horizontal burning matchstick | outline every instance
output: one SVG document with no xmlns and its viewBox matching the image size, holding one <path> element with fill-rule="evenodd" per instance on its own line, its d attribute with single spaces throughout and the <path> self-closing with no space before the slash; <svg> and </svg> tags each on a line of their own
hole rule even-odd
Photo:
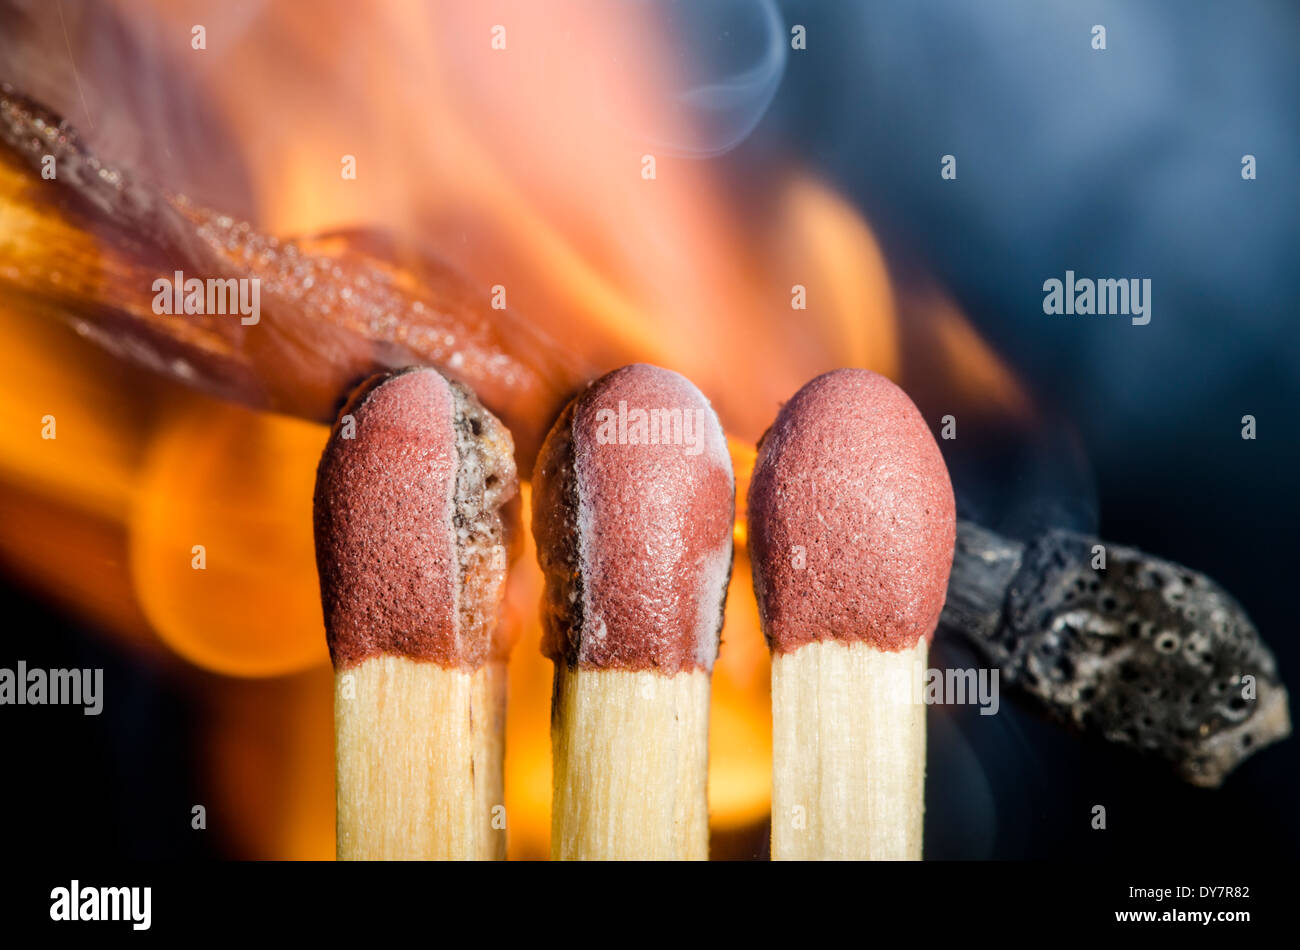
<svg viewBox="0 0 1300 950">
<path fill-rule="evenodd" d="M 7 85 L 0 85 L 0 212 L 7 224 L 0 236 L 0 255 L 10 267 L 0 268 L 0 290 L 36 311 L 71 318 L 78 330 L 114 352 L 188 385 L 237 402 L 325 422 L 333 420 L 339 394 L 376 372 L 417 363 L 429 364 L 467 385 L 515 431 L 522 459 L 531 459 L 554 415 L 584 376 L 566 353 L 509 311 L 490 311 L 488 301 L 442 262 L 426 258 L 400 267 L 355 235 L 286 240 L 260 233 L 244 222 L 190 203 L 94 156 L 67 122 Z M 172 280 L 177 271 L 197 280 L 257 279 L 262 315 L 256 326 L 244 326 L 239 316 L 196 314 L 180 319 L 155 310 L 155 279 Z M 55 158 L 56 179 L 40 177 L 46 155 Z"/>
<path fill-rule="evenodd" d="M 429 369 L 415 369 L 371 380 L 345 406 L 320 463 L 315 500 L 316 539 L 328 643 L 336 672 L 335 696 L 338 858 L 505 858 L 502 773 L 506 654 L 509 647 L 498 628 L 517 484 L 510 435 L 470 392 Z"/>
<path fill-rule="evenodd" d="M 902 390 L 879 374 L 847 368 L 815 378 L 791 398 L 761 441 L 749 494 L 750 549 L 761 621 L 772 650 L 773 773 L 772 859 L 917 859 L 921 858 L 926 734 L 924 705 L 913 701 L 910 685 L 925 669 L 928 645 L 942 608 L 954 546 L 954 498 L 945 462 L 921 414 Z"/>
<path fill-rule="evenodd" d="M 717 651 L 732 558 L 734 479 L 723 433 L 709 403 L 690 382 L 673 372 L 642 364 L 622 368 L 596 381 L 566 408 L 543 445 L 534 480 L 533 528 L 546 585 L 543 607 L 545 653 L 556 662 L 552 715 L 553 765 L 552 857 L 559 859 L 705 859 L 708 855 L 707 763 L 710 674 Z"/>
</svg>

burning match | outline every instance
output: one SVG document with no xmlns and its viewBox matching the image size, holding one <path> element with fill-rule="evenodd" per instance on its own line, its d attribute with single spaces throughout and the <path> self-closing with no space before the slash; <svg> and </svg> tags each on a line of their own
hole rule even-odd
<svg viewBox="0 0 1300 950">
<path fill-rule="evenodd" d="M 506 644 L 497 628 L 517 489 L 511 436 L 468 390 L 427 369 L 413 369 L 369 380 L 344 407 L 320 463 L 315 500 L 316 545 L 330 654 L 334 664 L 337 795 L 337 852 L 339 859 L 502 859 L 505 855 L 503 772 Z"/>
<path fill-rule="evenodd" d="M 763 629 L 772 649 L 773 782 L 772 859 L 921 859 L 926 735 L 924 705 L 914 702 L 910 686 L 925 670 L 928 644 L 938 622 L 952 561 L 955 531 L 953 494 L 944 460 L 919 411 L 899 387 L 871 371 L 833 371 L 810 382 L 789 401 L 761 442 L 749 495 L 749 528 L 755 587 Z"/>
<path fill-rule="evenodd" d="M 556 663 L 552 713 L 553 790 L 551 852 L 554 859 L 707 859 L 709 850 L 707 784 L 710 675 L 717 653 L 732 559 L 734 479 L 722 430 L 708 402 L 688 380 L 669 371 L 639 363 L 601 377 L 566 407 L 545 441 L 534 476 L 533 530 L 546 586 L 543 604 L 544 652 Z"/>
</svg>

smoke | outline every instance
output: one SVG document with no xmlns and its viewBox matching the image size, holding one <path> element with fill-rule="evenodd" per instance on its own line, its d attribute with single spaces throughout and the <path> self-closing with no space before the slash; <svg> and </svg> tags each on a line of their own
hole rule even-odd
<svg viewBox="0 0 1300 950">
<path fill-rule="evenodd" d="M 147 15 L 148 11 L 126 5 L 120 14 L 112 3 L 93 4 L 16 0 L 0 9 L 0 79 L 59 114 L 75 128 L 100 158 L 131 170 L 154 183 L 241 216 L 252 216 L 253 204 L 248 171 L 227 124 L 202 89 L 203 70 L 221 59 L 221 49 L 199 52 L 191 48 L 190 22 L 207 24 L 211 35 L 229 48 L 252 21 L 257 4 L 228 4 L 219 11 L 188 2 L 171 9 L 173 21 Z"/>
<path fill-rule="evenodd" d="M 674 155 L 701 158 L 725 154 L 746 140 L 769 109 L 785 71 L 789 37 L 774 0 L 712 0 L 706 4 L 674 0 L 637 0 L 638 12 L 662 34 L 664 62 L 654 81 L 667 121 L 657 126 L 637 128 L 618 122 L 649 145 Z"/>
</svg>

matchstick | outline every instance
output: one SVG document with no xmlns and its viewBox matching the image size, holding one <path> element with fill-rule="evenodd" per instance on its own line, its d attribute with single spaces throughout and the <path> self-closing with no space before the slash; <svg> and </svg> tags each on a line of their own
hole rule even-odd
<svg viewBox="0 0 1300 950">
<path fill-rule="evenodd" d="M 708 859 L 707 759 L 710 674 L 717 652 L 733 548 L 734 478 L 723 432 L 707 400 L 689 381 L 670 371 L 638 363 L 603 376 L 570 403 L 548 435 L 534 473 L 533 529 L 546 586 L 543 599 L 544 651 L 556 663 L 552 711 L 553 799 L 551 852 L 554 859 Z"/>
<path fill-rule="evenodd" d="M 316 549 L 328 643 L 335 670 L 337 853 L 339 859 L 503 859 L 506 842 L 502 780 L 506 641 L 497 624 L 516 509 L 517 481 L 510 434 L 467 389 L 426 368 L 372 378 L 349 400 L 333 430 L 319 466 L 315 499 Z"/>
<path fill-rule="evenodd" d="M 955 538 L 955 502 L 944 460 L 921 415 L 903 391 L 883 377 L 865 370 L 838 370 L 811 381 L 787 403 L 760 444 L 748 498 L 749 544 L 761 621 L 772 652 L 773 776 L 772 859 L 920 859 L 922 850 L 925 753 L 925 707 L 919 698 L 929 642 L 943 606 Z"/>
</svg>

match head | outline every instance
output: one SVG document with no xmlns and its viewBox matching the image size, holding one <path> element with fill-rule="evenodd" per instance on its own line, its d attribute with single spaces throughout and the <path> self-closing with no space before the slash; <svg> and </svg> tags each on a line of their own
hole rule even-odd
<svg viewBox="0 0 1300 950">
<path fill-rule="evenodd" d="M 694 385 L 677 373 L 642 363 L 618 369 L 594 382 L 566 407 L 545 441 L 533 475 L 533 531 L 546 584 L 542 607 L 545 655 L 572 667 L 655 671 L 668 675 L 694 669 L 710 670 L 716 655 L 732 558 L 734 478 L 724 435 L 710 404 Z"/>
<path fill-rule="evenodd" d="M 811 380 L 787 403 L 761 441 L 748 496 L 749 546 L 761 622 L 774 653 L 789 653 L 808 641 L 863 640 L 884 651 L 901 651 L 933 635 L 944 603 L 955 542 L 955 501 L 945 462 L 920 412 L 902 390 L 883 376 L 862 369 L 841 369 Z"/>
<path fill-rule="evenodd" d="M 503 656 L 509 644 L 497 636 L 497 620 L 504 589 L 509 542 L 519 513 L 514 503 L 518 488 L 511 435 L 469 390 L 424 367 L 373 377 L 351 396 L 334 427 L 318 468 L 315 496 L 315 539 L 328 644 L 337 671 L 378 655 L 399 655 L 452 668 L 476 669 L 489 659 Z"/>
</svg>

